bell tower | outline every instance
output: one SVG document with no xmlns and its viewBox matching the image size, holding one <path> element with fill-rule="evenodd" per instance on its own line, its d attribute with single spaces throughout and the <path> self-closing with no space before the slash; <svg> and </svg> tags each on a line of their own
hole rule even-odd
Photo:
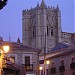
<svg viewBox="0 0 75 75">
<path fill-rule="evenodd" d="M 38 5 L 34 8 L 32 8 L 29 10 L 27 9 L 23 10 L 22 19 L 22 33 L 23 31 L 22 36 L 22 41 L 24 45 L 29 46 L 35 48 L 42 49 L 42 53 L 44 51 L 45 43 L 45 36 L 46 38 L 46 49 L 45 47 L 46 51 L 46 52 L 51 50 L 56 44 L 57 43 L 61 41 L 61 13 L 59 9 L 58 4 L 56 8 L 54 7 L 47 7 L 44 1 L 45 0 L 42 0 L 41 4 L 36 4 Z"/>
</svg>

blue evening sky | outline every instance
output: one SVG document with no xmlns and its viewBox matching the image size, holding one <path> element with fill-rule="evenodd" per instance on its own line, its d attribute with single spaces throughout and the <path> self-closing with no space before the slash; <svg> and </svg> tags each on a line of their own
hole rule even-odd
<svg viewBox="0 0 75 75">
<path fill-rule="evenodd" d="M 0 11 L 0 36 L 4 38 L 3 39 L 6 41 L 9 41 L 9 35 L 11 38 L 10 40 L 13 41 L 15 41 L 16 43 L 18 36 L 21 40 L 22 42 L 22 10 L 25 9 L 30 9 L 32 6 L 32 8 L 36 7 L 37 3 L 39 3 L 40 4 L 42 0 L 8 0 L 8 2 L 6 6 L 1 10 Z M 69 32 L 70 33 L 75 32 L 74 29 L 75 29 L 74 18 L 75 17 L 74 12 L 75 11 L 74 8 L 75 10 L 74 5 L 75 0 L 45 0 L 46 5 L 49 6 L 56 7 L 58 3 L 58 5 L 61 11 L 61 21 L 62 31 L 65 32 Z"/>
</svg>

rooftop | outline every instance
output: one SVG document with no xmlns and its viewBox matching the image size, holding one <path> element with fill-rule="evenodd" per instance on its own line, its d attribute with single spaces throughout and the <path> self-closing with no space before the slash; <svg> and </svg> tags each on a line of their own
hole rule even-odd
<svg viewBox="0 0 75 75">
<path fill-rule="evenodd" d="M 5 41 L 1 42 L 0 41 L 0 46 L 7 45 L 5 44 L 9 45 L 11 50 L 17 50 L 28 51 L 33 52 L 37 52 L 37 50 L 40 51 L 42 50 L 38 49 L 37 49 L 26 46 L 21 43 L 12 42 L 8 42 Z"/>
</svg>

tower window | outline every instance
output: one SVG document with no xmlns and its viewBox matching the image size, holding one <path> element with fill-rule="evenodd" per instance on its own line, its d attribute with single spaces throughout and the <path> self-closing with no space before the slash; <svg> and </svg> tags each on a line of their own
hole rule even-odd
<svg viewBox="0 0 75 75">
<path fill-rule="evenodd" d="M 51 27 L 51 36 L 55 35 L 54 34 L 53 31 L 53 27 Z"/>
<path fill-rule="evenodd" d="M 33 29 L 33 37 L 35 37 L 35 31 Z"/>
<path fill-rule="evenodd" d="M 47 25 L 47 35 L 49 35 L 49 29 Z"/>
<path fill-rule="evenodd" d="M 37 27 L 33 26 L 33 37 L 36 37 L 36 28 Z"/>
</svg>

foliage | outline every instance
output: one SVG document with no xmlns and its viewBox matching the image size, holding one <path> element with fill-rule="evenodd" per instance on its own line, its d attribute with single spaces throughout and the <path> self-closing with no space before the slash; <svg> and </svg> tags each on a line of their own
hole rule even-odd
<svg viewBox="0 0 75 75">
<path fill-rule="evenodd" d="M 3 7 L 7 4 L 7 0 L 0 0 L 0 10 L 4 8 Z"/>
</svg>

